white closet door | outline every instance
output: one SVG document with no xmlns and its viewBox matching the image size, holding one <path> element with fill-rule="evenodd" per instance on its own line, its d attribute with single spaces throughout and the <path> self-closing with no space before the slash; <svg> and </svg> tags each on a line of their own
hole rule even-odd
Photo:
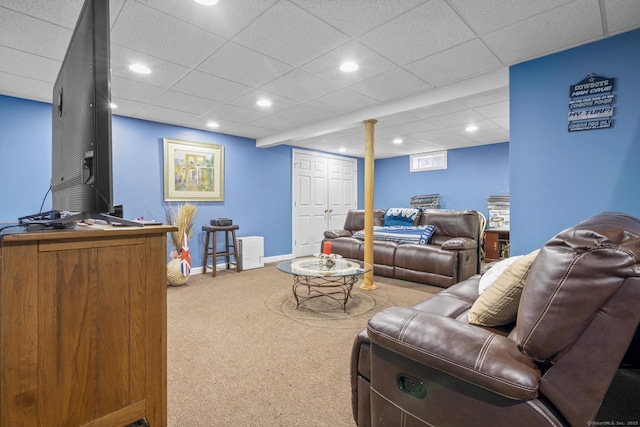
<svg viewBox="0 0 640 427">
<path fill-rule="evenodd" d="M 357 205 L 356 194 L 357 183 L 356 180 L 356 162 L 350 159 L 346 160 L 332 158 L 328 158 L 329 182 L 328 203 L 329 211 L 327 229 L 339 229 L 343 227 L 347 212 L 351 209 L 355 209 Z"/>
<path fill-rule="evenodd" d="M 356 160 L 325 156 L 317 154 L 294 151 L 293 180 L 293 251 L 294 257 L 308 256 L 321 251 L 320 245 L 326 229 L 342 228 L 348 210 L 356 207 L 357 196 L 356 191 L 357 186 L 356 177 Z"/>
</svg>

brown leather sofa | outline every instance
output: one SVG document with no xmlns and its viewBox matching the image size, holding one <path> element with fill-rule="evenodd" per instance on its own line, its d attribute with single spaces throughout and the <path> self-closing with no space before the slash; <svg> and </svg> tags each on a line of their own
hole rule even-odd
<svg viewBox="0 0 640 427">
<path fill-rule="evenodd" d="M 428 244 L 399 243 L 388 241 L 374 240 L 374 274 L 443 287 L 448 287 L 470 277 L 479 272 L 480 264 L 480 220 L 477 212 L 472 210 L 426 210 L 420 212 L 414 223 L 416 225 L 434 225 L 436 229 Z M 343 229 L 325 231 L 321 248 L 327 240 L 332 243 L 332 252 L 347 258 L 364 260 L 364 241 L 353 237 L 354 233 L 364 229 L 364 210 L 350 210 L 347 215 Z M 382 226 L 384 222 L 385 209 L 376 209 L 374 213 L 374 226 Z"/>
<path fill-rule="evenodd" d="M 531 265 L 520 300 L 516 322 L 496 328 L 487 328 L 469 324 L 469 309 L 478 297 L 479 274 L 451 287 L 434 297 L 411 307 L 392 307 L 379 312 L 370 319 L 367 328 L 356 337 L 351 358 L 351 378 L 353 413 L 358 426 L 537 426 L 592 426 L 604 397 L 637 330 L 640 319 L 640 224 L 639 219 L 616 213 L 606 213 L 594 217 L 562 232 L 545 244 Z M 632 386 L 638 400 L 640 384 Z"/>
</svg>

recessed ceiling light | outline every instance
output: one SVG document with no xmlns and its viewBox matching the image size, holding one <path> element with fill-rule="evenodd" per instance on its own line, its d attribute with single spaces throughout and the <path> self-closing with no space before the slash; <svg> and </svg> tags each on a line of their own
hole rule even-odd
<svg viewBox="0 0 640 427">
<path fill-rule="evenodd" d="M 402 144 L 403 142 L 404 141 L 400 138 L 395 138 L 392 142 L 395 144 Z"/>
<path fill-rule="evenodd" d="M 345 152 L 347 151 L 345 147 L 340 147 L 338 151 L 341 152 Z"/>
<path fill-rule="evenodd" d="M 267 107 L 272 105 L 271 101 L 270 101 L 266 99 L 261 99 L 257 101 L 257 105 L 264 107 Z"/>
<path fill-rule="evenodd" d="M 467 127 L 466 126 L 465 131 L 469 132 L 473 132 L 479 129 L 478 128 L 478 127 L 474 125 L 471 125 Z"/>
<path fill-rule="evenodd" d="M 345 72 L 351 72 L 355 71 L 360 67 L 355 62 L 351 61 L 346 61 L 339 67 L 340 69 L 341 70 Z"/>
<path fill-rule="evenodd" d="M 205 125 L 211 128 L 219 128 L 220 125 L 217 123 L 212 121 L 210 122 L 209 122 Z"/>
<path fill-rule="evenodd" d="M 198 3 L 205 5 L 214 5 L 218 3 L 218 0 L 194 0 Z"/>
<path fill-rule="evenodd" d="M 136 63 L 138 64 L 133 64 L 129 66 L 129 69 L 137 73 L 146 74 L 152 73 L 151 72 L 151 70 L 146 66 L 142 64 Z"/>
<path fill-rule="evenodd" d="M 118 108 L 117 104 L 116 104 L 112 102 L 110 104 L 110 108 L 112 109 L 116 109 Z"/>
</svg>

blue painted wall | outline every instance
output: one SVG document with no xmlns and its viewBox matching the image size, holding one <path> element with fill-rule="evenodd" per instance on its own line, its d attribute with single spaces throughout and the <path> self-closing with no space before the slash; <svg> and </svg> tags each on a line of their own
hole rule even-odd
<svg viewBox="0 0 640 427">
<path fill-rule="evenodd" d="M 509 176 L 509 143 L 498 143 L 489 145 L 460 149 L 449 150 L 447 156 L 448 168 L 442 170 L 415 172 L 410 172 L 410 156 L 404 156 L 377 160 L 375 164 L 374 182 L 375 181 L 374 202 L 375 208 L 402 207 L 410 206 L 411 197 L 426 194 L 440 194 L 440 203 L 442 208 L 451 209 L 474 209 L 488 216 L 486 199 L 490 195 L 510 195 Z"/>
<path fill-rule="evenodd" d="M 640 29 L 627 33 L 514 66 L 510 68 L 511 249 L 513 254 L 526 253 L 541 246 L 550 238 L 562 230 L 603 211 L 622 211 L 640 218 L 640 106 Z M 616 79 L 613 128 L 568 133 L 567 126 L 569 87 L 583 79 L 589 72 Z"/>
<path fill-rule="evenodd" d="M 0 178 L 0 220 L 11 220 L 23 216 L 40 212 L 40 206 L 45 201 L 43 211 L 51 210 L 51 200 L 49 196 L 44 200 L 50 185 L 51 175 L 51 105 L 3 96 L 0 96 Z"/>
<path fill-rule="evenodd" d="M 265 257 L 291 254 L 291 147 L 283 146 L 261 149 L 255 148 L 255 140 L 122 117 L 114 116 L 112 126 L 114 203 L 124 205 L 125 217 L 164 220 L 163 183 L 163 137 L 223 145 L 225 149 L 225 202 L 197 203 L 196 232 L 189 243 L 194 267 L 202 266 L 204 238 L 201 228 L 211 218 L 228 217 L 241 227 L 237 236 L 260 235 L 265 237 Z M 37 213 L 50 184 L 51 170 L 51 105 L 0 95 L 0 128 L 3 132 L 0 148 L 0 178 L 4 184 L 0 188 L 0 220 L 14 220 L 21 216 Z M 51 199 L 49 194 L 44 203 L 44 211 L 51 210 Z"/>
</svg>

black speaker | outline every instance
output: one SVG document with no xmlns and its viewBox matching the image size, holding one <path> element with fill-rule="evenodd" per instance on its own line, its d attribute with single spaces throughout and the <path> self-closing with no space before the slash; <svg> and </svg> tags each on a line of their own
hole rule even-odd
<svg viewBox="0 0 640 427">
<path fill-rule="evenodd" d="M 232 220 L 228 218 L 218 218 L 216 219 L 211 219 L 210 221 L 210 225 L 213 226 L 231 226 L 232 224 Z"/>
</svg>

